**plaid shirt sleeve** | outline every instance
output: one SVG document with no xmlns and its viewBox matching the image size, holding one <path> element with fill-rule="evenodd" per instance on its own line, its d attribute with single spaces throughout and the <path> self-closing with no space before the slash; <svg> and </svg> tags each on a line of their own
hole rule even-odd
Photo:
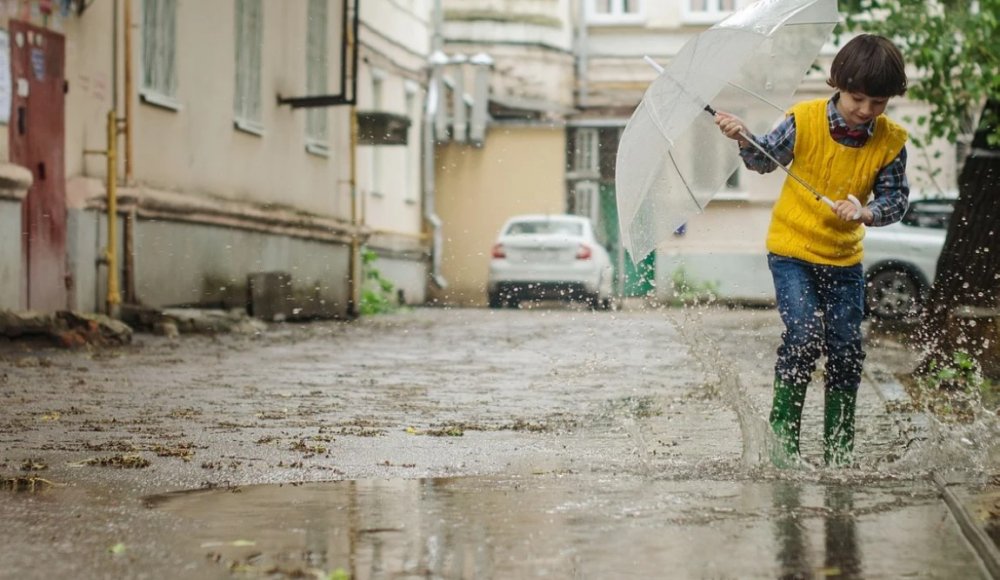
<svg viewBox="0 0 1000 580">
<path fill-rule="evenodd" d="M 754 141 L 781 163 L 786 166 L 792 161 L 795 141 L 796 128 L 794 116 L 790 115 L 784 118 L 774 130 L 762 136 L 754 136 Z M 740 155 L 746 167 L 759 173 L 768 173 L 776 169 L 777 165 L 751 144 L 740 148 Z"/>
<path fill-rule="evenodd" d="M 876 227 L 888 225 L 901 220 L 908 207 L 909 184 L 905 173 L 907 157 L 905 145 L 896 158 L 880 171 L 876 177 L 874 188 L 874 198 L 867 207 L 872 211 L 874 221 L 871 225 Z"/>
</svg>

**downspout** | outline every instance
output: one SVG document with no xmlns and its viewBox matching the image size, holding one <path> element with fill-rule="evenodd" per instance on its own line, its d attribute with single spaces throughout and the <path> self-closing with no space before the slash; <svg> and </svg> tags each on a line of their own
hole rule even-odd
<svg viewBox="0 0 1000 580">
<path fill-rule="evenodd" d="M 349 183 L 351 206 L 351 228 L 349 270 L 349 297 L 347 307 L 347 312 L 350 317 L 356 317 L 360 315 L 360 297 L 362 278 L 360 251 L 360 226 L 357 189 L 357 173 L 356 166 L 358 135 L 358 128 L 356 106 L 352 104 L 349 108 L 350 127 L 349 164 Z"/>
<path fill-rule="evenodd" d="M 123 57 L 124 79 L 124 118 L 120 120 L 121 130 L 124 134 L 124 182 L 128 187 L 134 184 L 133 161 L 133 88 L 132 15 L 133 0 L 124 0 L 124 53 Z M 135 305 L 139 302 L 136 287 L 135 250 L 136 208 L 134 204 L 125 217 L 123 258 L 124 258 L 124 298 L 126 303 Z"/>
<path fill-rule="evenodd" d="M 133 0 L 124 0 L 124 122 L 123 128 L 125 139 L 124 161 L 125 165 L 125 185 L 132 185 L 134 176 L 133 155 L 133 93 L 134 89 L 133 82 L 133 69 L 132 30 L 133 23 L 132 16 L 132 6 Z"/>
<path fill-rule="evenodd" d="M 588 36 L 586 13 L 586 0 L 578 0 L 577 25 L 578 30 L 577 37 L 577 65 L 578 93 L 577 100 L 580 108 L 586 108 L 589 98 L 588 94 L 589 90 L 587 73 L 589 65 Z"/>
<path fill-rule="evenodd" d="M 356 165 L 358 140 L 357 106 L 352 102 L 349 107 L 350 138 L 349 151 L 349 171 L 350 207 L 351 215 L 350 219 L 351 227 L 349 266 L 349 295 L 347 307 L 347 314 L 351 317 L 360 316 L 361 287 L 363 282 L 362 275 L 360 230 L 362 222 L 359 215 L 357 184 L 357 169 Z M 347 47 L 349 51 L 355 41 L 353 34 L 349 33 Z M 358 77 L 356 66 L 353 71 L 354 80 Z"/>
<path fill-rule="evenodd" d="M 448 61 L 442 50 L 443 43 L 442 34 L 443 19 L 441 4 L 441 0 L 434 0 L 433 14 L 432 53 L 429 60 L 431 74 L 428 86 L 426 107 L 424 113 L 422 137 L 423 185 L 424 217 L 431 229 L 432 246 L 430 280 L 440 289 L 445 289 L 448 284 L 441 272 L 443 240 L 443 229 L 441 220 L 436 213 L 435 205 L 436 189 L 435 160 L 435 125 L 437 117 L 441 112 L 441 68 Z"/>
</svg>

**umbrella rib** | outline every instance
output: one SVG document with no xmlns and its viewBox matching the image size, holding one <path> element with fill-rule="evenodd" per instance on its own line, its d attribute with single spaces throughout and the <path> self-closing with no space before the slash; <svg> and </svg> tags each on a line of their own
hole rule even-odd
<svg viewBox="0 0 1000 580">
<path fill-rule="evenodd" d="M 668 151 L 668 156 L 675 169 L 678 176 L 688 192 L 689 196 L 698 208 L 699 212 L 703 212 L 704 208 L 695 196 L 693 191 L 685 179 L 671 151 Z"/>
<path fill-rule="evenodd" d="M 786 112 L 785 109 L 775 104 L 760 94 L 747 88 L 732 82 L 727 82 L 728 85 L 742 91 L 747 94 L 752 96 L 764 103 L 783 113 Z"/>
</svg>

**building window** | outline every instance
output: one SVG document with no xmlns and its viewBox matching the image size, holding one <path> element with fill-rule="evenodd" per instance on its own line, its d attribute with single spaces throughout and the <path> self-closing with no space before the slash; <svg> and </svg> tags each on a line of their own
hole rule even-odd
<svg viewBox="0 0 1000 580">
<path fill-rule="evenodd" d="M 238 128 L 259 134 L 263 129 L 261 121 L 261 61 L 262 31 L 263 27 L 262 0 L 236 0 L 235 21 L 235 57 L 236 83 L 234 99 L 234 112 Z"/>
<path fill-rule="evenodd" d="M 144 101 L 171 108 L 179 108 L 176 99 L 177 82 L 176 73 L 176 0 L 144 0 L 142 16 L 142 65 L 141 96 Z"/>
<path fill-rule="evenodd" d="M 308 9 L 306 64 L 307 80 L 307 92 L 310 96 L 327 94 L 327 82 L 328 60 L 327 62 L 328 19 L 327 0 L 309 0 Z M 316 153 L 326 153 L 328 137 L 328 110 L 324 107 L 307 108 L 306 129 L 307 149 Z"/>
<path fill-rule="evenodd" d="M 574 150 L 574 160 L 573 169 L 575 174 L 580 175 L 599 175 L 599 136 L 597 128 L 581 128 L 576 131 Z"/>
<path fill-rule="evenodd" d="M 683 22 L 690 24 L 713 24 L 720 21 L 734 12 L 736 8 L 736 0 L 684 0 Z"/>
<path fill-rule="evenodd" d="M 587 18 L 590 23 L 603 24 L 639 23 L 644 19 L 643 0 L 587 0 Z"/>
<path fill-rule="evenodd" d="M 598 222 L 599 214 L 599 187 L 596 182 L 588 181 L 581 181 L 574 184 L 573 191 L 573 214 L 590 218 L 596 226 Z"/>
</svg>

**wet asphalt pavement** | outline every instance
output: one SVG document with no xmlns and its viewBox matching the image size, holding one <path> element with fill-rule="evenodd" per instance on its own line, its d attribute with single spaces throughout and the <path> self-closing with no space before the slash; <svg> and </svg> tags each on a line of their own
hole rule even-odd
<svg viewBox="0 0 1000 580">
<path fill-rule="evenodd" d="M 7 534 L 0 550 L 0 578 L 862 578 L 975 578 L 987 575 L 928 476 L 932 470 L 956 479 L 974 515 L 999 470 L 980 455 L 963 456 L 963 442 L 935 454 L 918 446 L 908 418 L 888 410 L 878 377 L 911 368 L 915 354 L 886 338 L 869 339 L 869 369 L 858 402 L 856 469 L 775 471 L 764 462 L 772 364 L 781 329 L 775 311 L 708 308 L 595 312 L 557 307 L 530 310 L 422 309 L 357 321 L 275 325 L 255 336 L 186 336 L 176 340 L 141 334 L 130 348 L 69 352 L 14 343 L 0 350 L 0 513 Z M 812 388 L 804 417 L 803 454 L 813 466 L 821 463 L 822 390 Z"/>
</svg>

